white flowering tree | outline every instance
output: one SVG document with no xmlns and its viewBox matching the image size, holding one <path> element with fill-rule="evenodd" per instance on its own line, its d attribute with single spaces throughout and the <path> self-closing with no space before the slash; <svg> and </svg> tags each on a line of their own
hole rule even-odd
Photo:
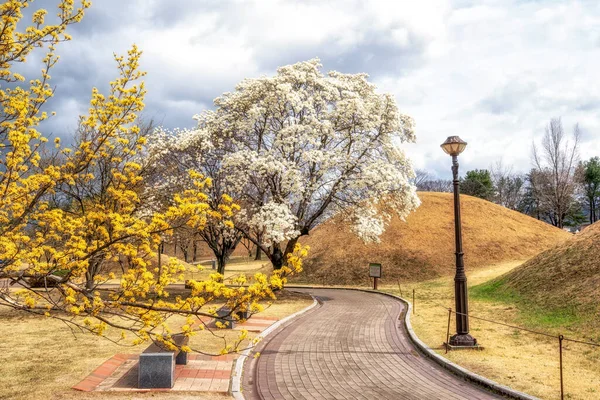
<svg viewBox="0 0 600 400">
<path fill-rule="evenodd" d="M 415 176 L 411 164 L 398 144 L 415 140 L 413 119 L 400 113 L 393 97 L 388 94 L 378 94 L 374 85 L 368 82 L 366 74 L 349 75 L 333 71 L 323 76 L 319 59 L 313 60 L 279 68 L 275 76 L 243 80 L 232 93 L 226 93 L 215 100 L 216 109 L 197 116 L 199 136 L 209 138 L 214 147 L 224 149 L 221 167 L 228 186 L 241 195 L 237 200 L 245 209 L 236 218 L 236 226 L 269 257 L 275 268 L 280 268 L 300 237 L 307 234 L 318 224 L 336 213 L 342 212 L 351 223 L 357 235 L 365 241 L 377 241 L 393 213 L 403 218 L 420 205 L 415 186 L 409 181 Z"/>
<path fill-rule="evenodd" d="M 153 203 L 163 209 L 172 199 L 167 195 L 192 188 L 195 182 L 189 173 L 199 173 L 208 178 L 208 184 L 204 191 L 207 197 L 205 200 L 209 208 L 207 215 L 213 219 L 210 224 L 205 224 L 201 228 L 183 227 L 176 234 L 193 241 L 198 237 L 206 243 L 213 253 L 217 262 L 217 269 L 220 274 L 224 273 L 226 263 L 244 235 L 240 230 L 235 229 L 230 219 L 222 219 L 222 212 L 236 214 L 240 209 L 229 194 L 238 192 L 232 187 L 226 187 L 225 171 L 222 167 L 226 146 L 215 146 L 206 129 L 178 129 L 170 131 L 158 127 L 149 137 L 148 144 L 148 153 L 143 156 L 152 167 L 149 175 L 152 182 L 148 190 L 154 199 Z"/>
</svg>

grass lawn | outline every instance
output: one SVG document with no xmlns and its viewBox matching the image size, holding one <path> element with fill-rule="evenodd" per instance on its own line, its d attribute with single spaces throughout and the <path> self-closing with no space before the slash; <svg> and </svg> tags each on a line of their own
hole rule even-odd
<svg viewBox="0 0 600 400">
<path fill-rule="evenodd" d="M 224 275 L 225 279 L 242 274 L 250 276 L 257 272 L 268 274 L 273 270 L 270 262 L 268 259 L 255 261 L 246 257 L 239 257 L 233 257 L 227 262 Z M 195 264 L 197 265 L 186 264 L 186 272 L 183 277 L 187 280 L 188 279 L 202 280 L 208 278 L 210 274 L 217 271 L 212 269 L 210 260 L 205 260 Z M 201 265 L 201 270 L 197 267 Z"/>
<path fill-rule="evenodd" d="M 402 286 L 403 294 L 406 299 L 412 296 L 412 288 L 416 293 L 416 314 L 410 317 L 413 327 L 420 339 L 448 359 L 492 380 L 543 399 L 560 399 L 558 340 L 470 318 L 471 333 L 485 349 L 481 351 L 454 351 L 446 354 L 442 345 L 446 340 L 448 308 L 454 308 L 453 276 L 443 278 Z M 521 262 L 509 262 L 495 265 L 472 272 L 467 271 L 470 294 L 469 311 L 471 315 L 556 335 L 561 334 L 574 339 L 589 338 L 591 333 L 584 320 L 565 309 L 551 310 L 529 307 L 518 298 L 510 295 L 500 298 L 489 295 L 492 291 L 484 283 L 518 266 Z M 565 399 L 600 399 L 600 348 L 564 342 L 564 373 Z M 387 286 L 385 290 L 398 294 L 398 287 Z M 454 318 L 453 314 L 450 331 L 454 331 Z M 472 286 L 481 285 L 473 290 Z"/>
<path fill-rule="evenodd" d="M 135 399 L 158 398 L 167 400 L 186 399 L 190 398 L 190 394 L 147 393 L 143 394 L 95 393 L 85 393 L 69 389 L 81 380 L 114 354 L 121 353 L 138 354 L 148 346 L 126 347 L 115 344 L 105 339 L 88 334 L 74 333 L 62 323 L 53 319 L 38 318 L 21 314 L 5 308 L 0 308 L 0 336 L 2 340 L 0 346 L 0 399 L 26 399 L 31 400 L 44 399 Z M 281 318 L 300 310 L 311 304 L 313 300 L 308 296 L 286 292 L 282 292 L 277 300 L 263 312 L 255 316 L 275 316 Z M 214 336 L 208 332 L 203 332 L 191 338 L 190 345 L 208 352 L 218 353 L 223 347 L 223 336 L 233 340 L 239 335 L 239 331 L 217 330 Z M 193 398 L 204 399 L 223 399 L 228 397 L 209 394 L 200 397 L 195 392 Z M 118 332 L 108 332 L 116 338 Z M 256 333 L 248 335 L 253 338 Z"/>
<path fill-rule="evenodd" d="M 247 257 L 240 256 L 230 257 L 226 265 L 224 274 L 225 280 L 243 274 L 250 276 L 258 272 L 268 274 L 273 270 L 269 260 L 253 260 Z M 178 283 L 182 283 L 186 280 L 193 279 L 198 281 L 208 279 L 210 274 L 218 272 L 212 269 L 212 264 L 210 259 L 201 260 L 195 264 L 185 262 L 179 259 L 178 261 L 184 266 L 186 270 L 183 274 L 183 281 Z M 104 283 L 111 284 L 120 284 L 121 270 L 115 267 L 113 271 L 118 279 L 109 279 Z M 164 266 L 170 261 L 170 256 L 162 254 L 161 259 Z M 151 261 L 154 266 L 157 266 L 157 258 Z"/>
</svg>

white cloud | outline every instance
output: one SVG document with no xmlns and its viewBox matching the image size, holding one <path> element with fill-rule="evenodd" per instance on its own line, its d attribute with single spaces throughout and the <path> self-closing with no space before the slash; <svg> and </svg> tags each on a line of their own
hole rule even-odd
<svg viewBox="0 0 600 400">
<path fill-rule="evenodd" d="M 381 80 L 380 86 L 395 93 L 403 109 L 416 118 L 419 144 L 412 149 L 417 155 L 415 162 L 421 168 L 443 164 L 446 156 L 434 146 L 450 135 L 459 135 L 470 143 L 462 158 L 463 169 L 485 168 L 503 156 L 504 163 L 513 163 L 518 170 L 525 171 L 530 168 L 529 158 L 532 140 L 541 135 L 550 118 L 562 116 L 565 127 L 570 132 L 575 122 L 579 122 L 589 143 L 581 148 L 583 159 L 599 153 L 600 145 L 593 133 L 599 130 L 600 87 L 595 82 L 600 60 L 600 48 L 597 42 L 600 23 L 600 10 L 597 4 L 589 2 L 528 2 L 486 1 L 484 5 L 466 6 L 452 11 L 447 20 L 448 48 L 436 58 L 429 60 L 419 68 L 400 78 Z"/>
<path fill-rule="evenodd" d="M 61 115 L 60 124 L 66 124 L 68 115 L 85 109 L 91 87 L 109 81 L 115 73 L 111 56 L 113 51 L 123 52 L 134 42 L 144 50 L 141 66 L 147 70 L 148 113 L 158 115 L 168 127 L 189 127 L 193 125 L 192 115 L 211 105 L 212 100 L 223 92 L 232 90 L 242 78 L 274 74 L 277 66 L 319 56 L 327 69 L 369 73 L 381 91 L 394 93 L 402 110 L 416 118 L 418 144 L 407 146 L 416 166 L 446 174 L 448 161 L 438 145 L 449 135 L 459 135 L 470 143 L 461 159 L 462 169 L 485 168 L 500 158 L 522 171 L 528 170 L 531 141 L 540 135 L 551 117 L 561 116 L 568 131 L 578 120 L 584 133 L 583 157 L 600 154 L 600 140 L 594 138 L 600 128 L 600 85 L 596 84 L 600 61 L 600 2 L 584 0 L 519 1 L 515 0 L 347 1 L 338 0 L 326 1 L 194 1 L 140 0 L 104 0 L 96 2 L 74 35 L 74 42 L 62 44 L 63 61 L 55 70 L 59 87 L 54 107 Z M 78 70 L 83 71 L 76 87 L 72 82 Z"/>
</svg>

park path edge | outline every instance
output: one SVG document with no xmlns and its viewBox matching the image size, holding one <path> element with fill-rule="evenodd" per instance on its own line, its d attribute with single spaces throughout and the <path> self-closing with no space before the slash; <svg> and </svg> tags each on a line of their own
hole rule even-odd
<svg viewBox="0 0 600 400">
<path fill-rule="evenodd" d="M 413 329 L 410 320 L 412 305 L 408 300 L 396 295 L 382 291 L 377 290 L 356 288 L 303 286 L 286 286 L 287 289 L 323 289 L 352 290 L 379 294 L 394 298 L 400 301 L 406 305 L 406 309 L 404 317 L 404 325 L 408 333 L 410 339 L 418 350 L 427 357 L 431 359 L 439 365 L 456 375 L 466 380 L 499 394 L 512 399 L 521 400 L 541 400 L 533 396 L 516 390 L 486 378 L 458 365 L 438 354 L 418 338 Z"/>
<path fill-rule="evenodd" d="M 242 390 L 241 384 L 244 364 L 254 347 L 247 349 L 241 353 L 240 357 L 236 360 L 233 368 L 230 389 L 229 391 L 232 397 L 237 400 L 245 400 Z M 305 308 L 278 321 L 271 325 L 257 336 L 257 338 L 263 339 L 270 334 L 289 321 L 305 313 L 314 308 L 318 305 L 318 302 L 314 296 L 310 296 L 313 298 L 313 303 Z M 287 285 L 285 289 L 289 288 Z"/>
</svg>

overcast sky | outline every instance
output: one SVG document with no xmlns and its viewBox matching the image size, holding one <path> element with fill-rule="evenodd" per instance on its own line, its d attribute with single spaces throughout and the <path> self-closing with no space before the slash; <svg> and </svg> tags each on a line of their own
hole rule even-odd
<svg viewBox="0 0 600 400">
<path fill-rule="evenodd" d="M 390 1 L 310 0 L 299 1 L 155 0 L 95 0 L 81 24 L 71 27 L 73 41 L 60 45 L 61 60 L 52 73 L 56 94 L 47 107 L 58 114 L 44 125 L 45 132 L 64 137 L 75 128 L 78 115 L 86 112 L 92 86 L 104 89 L 116 73 L 112 52 L 124 53 L 134 42 L 144 51 L 141 62 L 147 73 L 146 115 L 169 127 L 194 127 L 193 115 L 212 106 L 212 99 L 233 88 L 242 78 L 276 74 L 276 67 L 318 57 L 322 60 L 325 72 L 332 69 L 348 73 L 367 72 L 380 91 L 394 94 L 401 110 L 416 119 L 418 144 L 404 146 L 416 167 L 428 170 L 439 177 L 448 178 L 450 161 L 438 146 L 447 136 L 458 135 L 469 143 L 461 159 L 461 170 L 484 168 L 501 159 L 519 171 L 527 171 L 531 166 L 529 159 L 532 141 L 540 138 L 550 118 L 561 117 L 568 133 L 578 121 L 583 134 L 582 159 L 600 154 L 600 2 L 596 0 L 565 1 L 543 0 L 402 0 Z M 54 0 L 37 0 L 32 8 L 53 8 Z"/>
</svg>

